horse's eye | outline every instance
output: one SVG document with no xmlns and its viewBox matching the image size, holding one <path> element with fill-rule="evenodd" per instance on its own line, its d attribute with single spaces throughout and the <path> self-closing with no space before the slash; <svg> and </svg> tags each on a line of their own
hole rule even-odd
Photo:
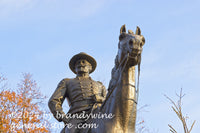
<svg viewBox="0 0 200 133">
<path fill-rule="evenodd" d="M 142 39 L 144 45 L 145 41 L 145 38 L 144 37 Z"/>
<path fill-rule="evenodd" d="M 140 44 L 140 47 L 144 46 L 143 45 L 142 41 Z"/>
</svg>

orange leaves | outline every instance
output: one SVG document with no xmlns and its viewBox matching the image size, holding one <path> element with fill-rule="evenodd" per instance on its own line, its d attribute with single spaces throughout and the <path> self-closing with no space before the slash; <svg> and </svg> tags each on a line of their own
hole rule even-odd
<svg viewBox="0 0 200 133">
<path fill-rule="evenodd" d="M 44 97 L 40 92 L 35 81 L 31 79 L 31 75 L 29 74 L 23 74 L 23 78 L 18 86 L 17 92 L 3 89 L 0 92 L 0 132 L 15 132 L 19 133 L 26 132 L 34 133 L 36 132 L 40 133 L 41 132 L 49 132 L 48 127 L 39 127 L 36 125 L 44 123 L 46 121 L 40 116 L 44 113 L 43 112 L 40 108 L 39 103 L 41 103 L 44 98 Z M 2 79 L 1 77 L 0 75 L 0 79 Z"/>
<path fill-rule="evenodd" d="M 16 94 L 15 92 L 6 91 L 5 90 L 3 95 L 7 98 L 3 100 L 7 100 L 5 101 L 9 100 L 11 102 L 15 100 Z M 2 98 L 4 98 L 3 96 Z"/>
<path fill-rule="evenodd" d="M 1 121 L 0 130 L 4 131 L 8 131 L 10 127 L 10 125 L 12 121 L 11 113 L 14 109 L 15 107 L 15 103 L 14 98 L 16 97 L 16 93 L 15 92 L 5 91 L 1 91 L 0 94 L 1 99 L 0 112 Z"/>
</svg>

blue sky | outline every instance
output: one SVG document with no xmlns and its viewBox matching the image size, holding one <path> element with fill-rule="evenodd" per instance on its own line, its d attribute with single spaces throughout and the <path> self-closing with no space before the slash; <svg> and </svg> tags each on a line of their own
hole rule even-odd
<svg viewBox="0 0 200 133">
<path fill-rule="evenodd" d="M 200 8 L 199 10 L 200 1 L 196 0 L 174 0 L 162 1 L 156 0 L 148 1 L 126 0 L 78 0 L 74 1 L 64 0 L 0 0 L 0 43 L 1 49 L 0 56 L 0 72 L 7 76 L 9 88 L 15 88 L 21 77 L 21 72 L 29 72 L 33 74 L 33 78 L 37 81 L 43 93 L 49 97 L 52 94 L 60 80 L 66 77 L 71 78 L 75 76 L 69 69 L 68 62 L 73 55 L 81 52 L 85 52 L 93 56 L 97 61 L 98 65 L 96 71 L 91 75 L 93 79 L 102 81 L 107 88 L 110 78 L 110 73 L 114 63 L 114 58 L 117 52 L 117 45 L 120 28 L 124 23 L 128 29 L 136 30 L 136 26 L 139 26 L 146 40 L 143 50 L 140 83 L 140 89 L 139 106 L 148 105 L 143 111 L 139 112 L 138 117 L 144 119 L 146 127 L 152 132 L 165 133 L 169 133 L 168 123 L 177 127 L 178 132 L 182 132 L 181 128 L 181 124 L 170 107 L 170 103 L 164 96 L 164 94 L 176 99 L 175 93 L 179 92 L 181 87 L 186 95 L 183 100 L 183 105 L 184 113 L 190 117 L 189 121 L 191 125 L 190 120 L 197 120 L 192 133 L 200 132 L 200 100 L 199 96 L 200 92 L 199 88 L 200 74 Z"/>
</svg>

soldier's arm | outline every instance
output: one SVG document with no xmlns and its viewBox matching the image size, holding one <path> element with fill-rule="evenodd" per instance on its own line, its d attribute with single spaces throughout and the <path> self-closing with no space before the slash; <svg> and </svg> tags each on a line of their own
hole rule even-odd
<svg viewBox="0 0 200 133">
<path fill-rule="evenodd" d="M 66 87 L 66 83 L 68 79 L 63 79 L 58 85 L 55 91 L 49 100 L 48 105 L 50 109 L 50 110 L 53 114 L 56 119 L 61 122 L 62 121 L 63 121 L 65 115 L 66 115 L 63 110 L 62 105 L 66 96 L 67 89 Z"/>
</svg>

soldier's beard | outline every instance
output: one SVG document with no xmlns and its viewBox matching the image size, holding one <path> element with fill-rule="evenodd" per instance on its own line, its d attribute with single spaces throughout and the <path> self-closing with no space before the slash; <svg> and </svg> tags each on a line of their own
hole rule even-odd
<svg viewBox="0 0 200 133">
<path fill-rule="evenodd" d="M 78 73 L 87 73 L 88 71 L 86 67 L 87 66 L 80 66 L 82 67 L 78 67 Z"/>
<path fill-rule="evenodd" d="M 89 76 L 89 69 L 85 66 L 77 68 L 77 76 L 83 76 L 84 77 Z"/>
</svg>

